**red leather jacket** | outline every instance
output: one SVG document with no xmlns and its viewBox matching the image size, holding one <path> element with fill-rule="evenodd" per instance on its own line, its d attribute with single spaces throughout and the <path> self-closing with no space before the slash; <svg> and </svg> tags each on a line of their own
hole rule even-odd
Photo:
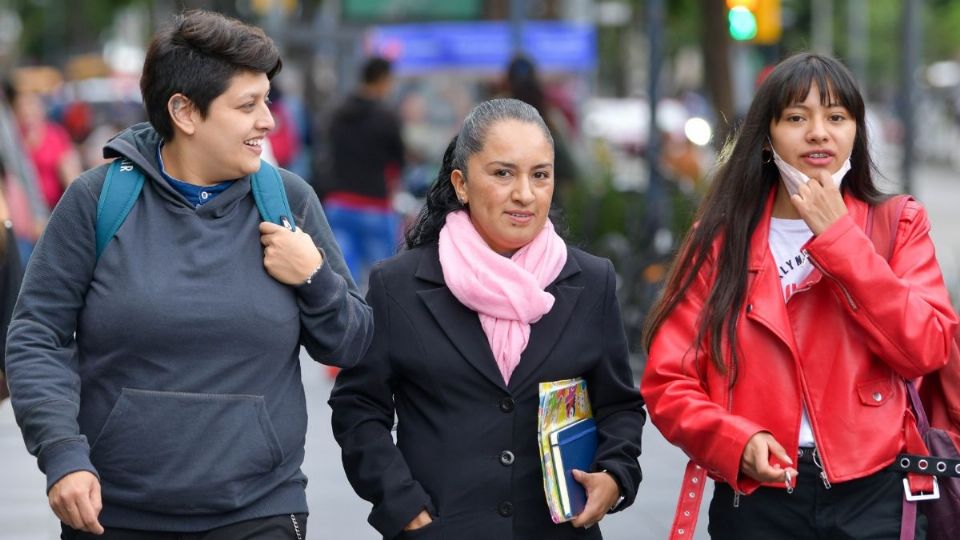
<svg viewBox="0 0 960 540">
<path fill-rule="evenodd" d="M 659 329 L 653 341 L 641 387 L 651 419 L 669 441 L 678 446 L 713 477 L 746 494 L 755 490 L 759 483 L 739 473 L 741 455 L 750 436 L 769 430 L 791 455 L 796 455 L 803 402 L 807 407 L 825 473 L 832 484 L 863 477 L 888 466 L 916 433 L 901 378 L 915 378 L 945 365 L 958 321 L 950 303 L 929 233 L 930 226 L 924 208 L 912 201 L 904 208 L 891 261 L 878 254 L 864 230 L 869 205 L 847 195 L 844 199 L 849 213 L 804 246 L 816 269 L 785 304 L 777 269 L 770 253 L 768 239 L 773 196 L 750 242 L 747 292 L 736 330 L 739 359 L 737 381 L 731 390 L 728 377 L 713 367 L 707 347 L 693 347 L 700 314 L 711 286 L 712 260 L 708 260 L 683 299 Z"/>
</svg>

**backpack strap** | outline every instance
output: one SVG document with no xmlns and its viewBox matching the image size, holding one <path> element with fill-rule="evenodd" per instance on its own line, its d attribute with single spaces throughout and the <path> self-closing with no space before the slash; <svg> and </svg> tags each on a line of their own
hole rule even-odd
<svg viewBox="0 0 960 540">
<path fill-rule="evenodd" d="M 124 158 L 118 158 L 113 161 L 109 167 L 99 198 L 97 207 L 96 230 L 96 255 L 98 260 L 107 245 L 121 226 L 141 193 L 144 182 L 144 176 L 132 162 Z"/>
<path fill-rule="evenodd" d="M 141 193 L 144 183 L 144 175 L 129 159 L 118 158 L 110 165 L 100 195 L 97 208 L 96 231 L 96 255 L 98 259 L 121 226 Z M 285 226 L 292 231 L 296 229 L 283 183 L 277 168 L 262 160 L 260 170 L 251 177 L 251 190 L 262 220 Z"/>
<path fill-rule="evenodd" d="M 281 177 L 277 168 L 265 161 L 261 161 L 261 166 L 258 172 L 251 177 L 251 189 L 262 220 L 283 226 L 293 231 L 297 230 L 292 215 Z"/>
</svg>

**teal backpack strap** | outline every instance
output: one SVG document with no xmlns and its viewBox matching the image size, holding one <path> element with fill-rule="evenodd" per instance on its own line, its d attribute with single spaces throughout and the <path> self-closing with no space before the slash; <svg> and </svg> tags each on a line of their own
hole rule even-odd
<svg viewBox="0 0 960 540">
<path fill-rule="evenodd" d="M 144 183 L 144 176 L 134 165 L 130 160 L 119 158 L 113 161 L 108 170 L 100 195 L 97 208 L 96 235 L 96 255 L 98 260 L 104 250 L 123 223 L 140 194 Z"/>
<path fill-rule="evenodd" d="M 258 172 L 251 177 L 251 187 L 254 199 L 262 219 L 264 221 L 284 226 L 292 231 L 297 230 L 295 225 L 281 177 L 277 168 L 265 161 L 261 161 L 261 166 Z"/>
</svg>

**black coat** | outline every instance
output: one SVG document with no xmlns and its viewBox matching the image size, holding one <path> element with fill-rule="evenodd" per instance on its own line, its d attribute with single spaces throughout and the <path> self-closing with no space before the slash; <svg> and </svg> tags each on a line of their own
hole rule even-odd
<svg viewBox="0 0 960 540">
<path fill-rule="evenodd" d="M 599 527 L 574 529 L 569 523 L 553 524 L 545 501 L 537 437 L 538 383 L 582 376 L 586 379 L 599 433 L 599 448 L 594 470 L 607 470 L 615 477 L 625 498 L 620 510 L 633 502 L 642 475 L 637 461 L 645 415 L 642 398 L 633 381 L 615 290 L 615 275 L 611 263 L 570 247 L 566 264 L 557 279 L 546 290 L 557 298 L 552 310 L 531 327 L 530 341 L 507 387 L 503 381 L 476 313 L 460 303 L 445 285 L 435 243 L 403 253 L 377 266 L 371 275 L 368 301 L 375 311 L 375 334 L 372 346 L 357 366 L 340 373 L 330 399 L 335 436 L 342 448 L 345 471 L 356 492 L 374 505 L 368 521 L 385 537 L 460 540 L 601 538 Z M 410 534 L 400 532 L 425 507 L 434 517 L 434 523 Z M 390 432 L 397 414 L 396 445 Z"/>
</svg>

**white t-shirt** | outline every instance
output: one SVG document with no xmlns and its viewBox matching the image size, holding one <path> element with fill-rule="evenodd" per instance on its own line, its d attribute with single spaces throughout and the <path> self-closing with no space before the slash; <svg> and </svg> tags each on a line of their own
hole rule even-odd
<svg viewBox="0 0 960 540">
<path fill-rule="evenodd" d="M 777 266 L 785 302 L 789 301 L 800 285 L 812 272 L 813 266 L 808 257 L 803 253 L 801 248 L 812 238 L 813 233 L 802 219 L 789 219 L 771 218 L 769 241 L 772 256 Z M 800 428 L 799 445 L 807 447 L 816 445 L 810 421 L 804 404 Z"/>
</svg>

